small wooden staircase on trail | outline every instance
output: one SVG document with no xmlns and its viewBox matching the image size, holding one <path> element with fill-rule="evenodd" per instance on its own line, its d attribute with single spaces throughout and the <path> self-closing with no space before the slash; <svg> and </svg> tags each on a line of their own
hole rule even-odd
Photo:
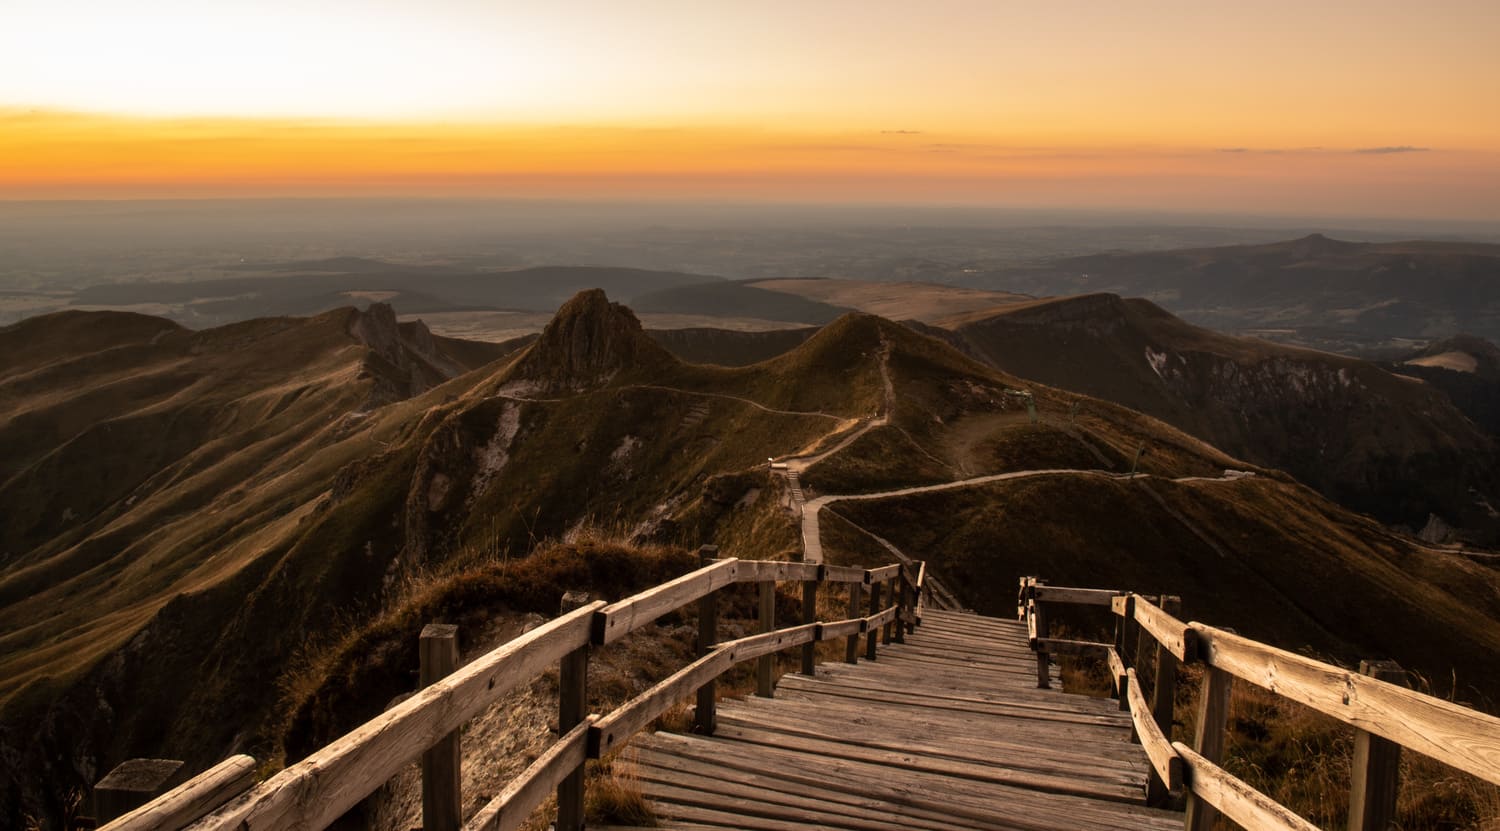
<svg viewBox="0 0 1500 831">
<path fill-rule="evenodd" d="M 917 631 L 880 649 L 877 661 L 821 664 L 815 677 L 784 674 L 772 697 L 719 702 L 714 735 L 639 734 L 622 753 L 668 829 L 734 828 L 767 831 L 809 827 L 866 831 L 906 829 L 1169 829 L 1183 826 L 1180 812 L 1145 808 L 1144 799 L 1149 763 L 1140 745 L 1129 742 L 1131 719 L 1113 701 L 1037 688 L 1036 662 L 1025 623 L 928 609 Z"/>
</svg>

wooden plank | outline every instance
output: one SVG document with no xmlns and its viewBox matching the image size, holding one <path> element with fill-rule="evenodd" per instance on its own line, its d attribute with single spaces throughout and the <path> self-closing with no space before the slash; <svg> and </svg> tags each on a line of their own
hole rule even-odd
<svg viewBox="0 0 1500 831">
<path fill-rule="evenodd" d="M 816 563 L 767 560 L 736 560 L 739 564 L 736 574 L 736 583 L 757 583 L 766 581 L 781 582 L 816 580 L 820 579 L 820 565 Z"/>
<path fill-rule="evenodd" d="M 688 808 L 731 812 L 739 818 L 739 822 L 752 824 L 759 818 L 796 821 L 829 825 L 854 831 L 908 831 L 909 827 L 888 813 L 875 809 L 833 804 L 810 798 L 763 791 L 713 779 L 700 779 L 680 775 L 676 776 L 641 776 L 642 793 L 657 803 L 664 813 L 672 814 Z M 701 787 L 683 786 L 684 782 Z M 713 789 L 703 791 L 702 785 Z"/>
<path fill-rule="evenodd" d="M 712 653 L 718 640 L 718 589 L 704 592 L 697 600 L 698 606 L 696 641 L 696 655 L 702 658 Z M 697 685 L 695 706 L 693 712 L 693 724 L 696 731 L 703 734 L 713 734 L 717 696 L 716 681 L 718 673 L 714 673 Z M 717 553 L 717 547 L 703 546 L 700 550 L 700 558 L 706 565 Z"/>
<path fill-rule="evenodd" d="M 596 645 L 608 644 L 720 588 L 738 582 L 738 560 L 731 558 L 717 561 L 693 572 L 605 607 L 601 611 L 594 625 L 593 640 Z"/>
<path fill-rule="evenodd" d="M 866 631 L 866 621 L 862 618 L 851 619 L 824 623 L 819 625 L 818 641 L 842 638 L 856 637 Z"/>
<path fill-rule="evenodd" d="M 867 622 L 869 617 L 876 615 L 880 607 L 882 590 L 882 583 L 870 583 L 869 593 L 870 592 Z M 867 632 L 866 659 L 872 661 L 877 660 L 877 639 L 878 627 L 870 627 L 867 623 L 866 632 Z"/>
<path fill-rule="evenodd" d="M 763 634 L 775 631 L 775 581 L 765 580 L 758 583 L 758 631 Z M 770 699 L 773 694 L 774 656 L 768 653 L 758 658 L 756 669 L 756 695 Z"/>
<path fill-rule="evenodd" d="M 246 831 L 295 827 L 324 828 L 365 798 L 442 737 L 465 723 L 508 691 L 527 682 L 568 653 L 587 643 L 592 619 L 604 603 L 595 602 L 545 624 L 477 658 L 447 678 L 423 690 L 283 771 L 192 826 L 196 829 L 232 829 Z"/>
<path fill-rule="evenodd" d="M 1169 790 L 1178 790 L 1182 784 L 1182 760 L 1174 750 L 1169 738 L 1163 734 L 1152 717 L 1149 706 L 1141 692 L 1134 668 L 1127 670 L 1130 711 L 1136 732 L 1156 774 Z"/>
<path fill-rule="evenodd" d="M 1318 831 L 1318 827 L 1297 815 L 1228 773 L 1181 743 L 1174 743 L 1173 748 L 1183 760 L 1184 783 L 1197 796 L 1212 804 L 1227 818 L 1248 831 Z"/>
<path fill-rule="evenodd" d="M 1048 653 L 1104 657 L 1113 652 L 1113 648 L 1108 644 L 1086 641 L 1051 638 L 1037 638 L 1038 650 Z"/>
<path fill-rule="evenodd" d="M 901 573 L 902 567 L 900 563 L 896 563 L 884 567 L 868 570 L 867 575 L 866 584 L 872 584 L 885 583 L 898 577 Z"/>
<path fill-rule="evenodd" d="M 104 831 L 178 831 L 242 793 L 254 783 L 256 763 L 251 756 L 236 754 L 148 803 L 129 812 L 100 827 Z"/>
<path fill-rule="evenodd" d="M 1154 603 L 1138 596 L 1134 606 L 1134 620 L 1160 644 L 1180 661 L 1188 664 L 1197 660 L 1196 633 L 1185 624 Z"/>
<path fill-rule="evenodd" d="M 1206 662 L 1238 677 L 1352 725 L 1495 784 L 1500 784 L 1500 719 L 1462 706 L 1250 640 L 1227 631 L 1194 623 Z"/>
<path fill-rule="evenodd" d="M 1115 615 L 1121 617 L 1129 617 L 1130 595 L 1112 597 L 1110 601 L 1111 612 Z"/>
<path fill-rule="evenodd" d="M 1106 657 L 1111 675 L 1114 682 L 1115 697 L 1119 700 L 1119 708 L 1123 710 L 1128 708 L 1128 699 L 1127 694 L 1128 678 L 1124 664 L 1117 650 L 1109 646 Z"/>
<path fill-rule="evenodd" d="M 1227 736 L 1226 726 L 1232 686 L 1232 676 L 1220 669 L 1209 667 L 1203 677 L 1197 714 L 1197 732 L 1193 750 L 1216 766 L 1222 759 Z M 1186 831 L 1210 831 L 1214 826 L 1219 810 L 1189 790 L 1186 809 Z"/>
<path fill-rule="evenodd" d="M 1180 816 L 1126 803 L 1099 801 L 1077 796 L 1047 793 L 1004 784 L 949 777 L 941 774 L 912 770 L 903 771 L 898 780 L 878 762 L 836 758 L 761 745 L 733 744 L 695 737 L 660 734 L 642 738 L 664 751 L 729 768 L 768 773 L 806 786 L 839 788 L 874 799 L 932 809 L 984 822 L 987 827 L 1036 829 L 1041 830 L 1077 829 L 1158 828 L 1164 831 L 1180 826 Z"/>
<path fill-rule="evenodd" d="M 1122 594 L 1118 591 L 1098 589 L 1062 587 L 1043 585 L 1036 585 L 1033 590 L 1033 597 L 1038 601 L 1087 605 L 1112 606 L 1113 601 Z"/>
<path fill-rule="evenodd" d="M 739 708 L 723 713 L 724 722 L 808 738 L 833 739 L 845 744 L 993 765 L 998 758 L 1004 758 L 1006 767 L 1048 773 L 1065 773 L 1082 778 L 1136 787 L 1143 785 L 1141 771 L 1134 767 L 1095 758 L 1090 755 L 1047 752 L 1052 748 L 1014 741 L 985 740 L 956 734 L 935 735 L 921 730 L 896 730 L 889 726 L 876 733 L 857 723 L 819 721 L 811 722 L 793 715 L 781 715 L 771 708 Z"/>
<path fill-rule="evenodd" d="M 817 623 L 817 593 L 820 584 L 816 581 L 804 581 L 803 585 L 802 612 L 802 625 L 808 625 Z M 809 676 L 814 675 L 816 671 L 816 645 L 810 642 L 803 646 L 801 657 L 801 674 Z"/>
<path fill-rule="evenodd" d="M 849 600 L 847 614 L 850 620 L 861 616 L 863 598 L 862 593 L 863 587 L 861 583 L 854 583 L 849 585 Z M 857 664 L 858 660 L 859 642 L 861 632 L 851 634 L 847 637 L 845 656 L 845 662 L 849 664 Z"/>
<path fill-rule="evenodd" d="M 764 748 L 813 754 L 821 758 L 866 761 L 888 769 L 921 771 L 968 780 L 1009 785 L 1047 793 L 1066 794 L 1110 801 L 1128 802 L 1140 798 L 1136 787 L 1087 780 L 1064 774 L 1050 774 L 1033 771 L 1010 769 L 989 765 L 860 746 L 822 739 L 788 735 L 784 733 L 726 724 L 722 728 L 724 738 L 760 745 Z"/>
<path fill-rule="evenodd" d="M 683 698 L 693 693 L 734 665 L 731 649 L 723 645 L 688 665 L 596 721 L 590 731 L 589 758 L 599 758 L 610 751 Z"/>
<path fill-rule="evenodd" d="M 865 623 L 867 632 L 877 630 L 882 626 L 894 621 L 898 607 L 893 605 L 888 607 L 881 611 L 863 619 Z"/>
<path fill-rule="evenodd" d="M 1397 820 L 1396 807 L 1399 787 L 1400 745 L 1361 730 L 1356 730 L 1351 763 L 1350 809 L 1348 831 L 1387 831 Z M 1405 684 L 1408 675 L 1394 661 L 1361 661 L 1360 674 L 1387 682 Z"/>
<path fill-rule="evenodd" d="M 866 580 L 866 570 L 861 567 L 853 566 L 825 565 L 823 574 L 820 578 L 822 582 L 843 584 L 852 583 L 863 584 Z"/>
<path fill-rule="evenodd" d="M 703 790 L 714 788 L 721 782 L 757 790 L 764 798 L 783 799 L 783 795 L 799 799 L 813 799 L 825 804 L 865 808 L 874 802 L 871 798 L 836 786 L 822 787 L 818 784 L 803 784 L 777 775 L 778 771 L 744 771 L 687 757 L 651 750 L 638 750 L 635 761 L 641 778 L 693 786 Z M 892 802 L 878 807 L 888 817 L 925 821 L 922 827 L 940 827 L 944 825 L 978 831 L 986 826 L 976 821 L 965 822 L 952 814 Z"/>
<path fill-rule="evenodd" d="M 591 715 L 560 738 L 479 811 L 463 827 L 463 831 L 512 831 L 521 827 L 535 810 L 560 783 L 575 771 L 581 770 L 586 761 L 589 731 L 597 717 Z"/>
<path fill-rule="evenodd" d="M 1034 624 L 1032 629 L 1031 646 L 1035 653 L 1036 682 L 1039 689 L 1049 689 L 1051 679 L 1050 656 L 1043 642 L 1050 639 L 1050 630 L 1047 607 L 1044 603 L 1034 598 L 1029 603 L 1030 612 L 1029 618 Z"/>
<path fill-rule="evenodd" d="M 784 628 L 761 634 L 747 636 L 720 644 L 721 649 L 728 650 L 731 665 L 815 641 L 821 624 L 815 623 Z"/>
<path fill-rule="evenodd" d="M 559 663 L 558 728 L 560 734 L 566 735 L 585 722 L 588 716 L 588 669 L 590 646 L 584 646 L 565 656 Z M 583 831 L 585 816 L 585 771 L 581 765 L 558 783 L 556 793 L 557 807 L 555 831 Z M 588 602 L 588 593 L 579 591 L 567 591 L 561 600 L 560 613 L 567 613 Z"/>
<path fill-rule="evenodd" d="M 457 831 L 462 823 L 461 758 L 458 730 L 454 730 L 446 735 L 422 754 L 421 767 L 423 828 L 429 831 Z M 457 626 L 446 624 L 428 624 L 421 632 L 419 638 L 419 686 L 427 687 L 452 674 L 458 665 Z"/>
</svg>

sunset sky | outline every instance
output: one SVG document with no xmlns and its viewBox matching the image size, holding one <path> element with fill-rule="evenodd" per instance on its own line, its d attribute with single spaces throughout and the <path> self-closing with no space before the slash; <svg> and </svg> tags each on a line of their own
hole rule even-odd
<svg viewBox="0 0 1500 831">
<path fill-rule="evenodd" d="M 1500 220 L 1500 6 L 1495 0 L 1412 2 L 1089 2 L 762 0 L 758 2 L 425 0 L 168 2 L 164 0 L 3 0 L 0 4 L 0 198 L 323 195 L 480 195 L 946 203 Z"/>
</svg>

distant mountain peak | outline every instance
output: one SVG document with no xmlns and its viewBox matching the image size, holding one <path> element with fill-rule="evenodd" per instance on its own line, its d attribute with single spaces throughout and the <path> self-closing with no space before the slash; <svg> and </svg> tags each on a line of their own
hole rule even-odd
<svg viewBox="0 0 1500 831">
<path fill-rule="evenodd" d="M 671 359 L 668 353 L 645 333 L 639 320 L 631 310 L 622 304 L 610 302 L 603 289 L 588 289 L 580 292 L 561 306 L 533 345 L 517 370 L 518 377 L 537 382 L 550 389 L 581 388 L 606 381 L 620 371 L 643 365 L 653 365 Z"/>
</svg>

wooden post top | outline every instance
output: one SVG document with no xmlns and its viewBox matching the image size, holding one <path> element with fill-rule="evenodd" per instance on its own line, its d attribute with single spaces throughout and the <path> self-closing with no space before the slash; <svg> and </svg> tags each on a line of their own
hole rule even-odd
<svg viewBox="0 0 1500 831">
<path fill-rule="evenodd" d="M 1359 673 L 1386 682 L 1404 685 L 1409 685 L 1409 678 L 1407 672 L 1396 662 L 1392 660 L 1361 660 L 1359 666 Z"/>
<path fill-rule="evenodd" d="M 458 626 L 450 624 L 430 623 L 425 625 L 420 634 L 420 640 L 456 639 Z"/>
<path fill-rule="evenodd" d="M 183 767 L 185 762 L 178 760 L 139 758 L 122 762 L 103 778 L 96 783 L 95 788 L 114 791 L 147 792 L 155 793 Z"/>
</svg>

